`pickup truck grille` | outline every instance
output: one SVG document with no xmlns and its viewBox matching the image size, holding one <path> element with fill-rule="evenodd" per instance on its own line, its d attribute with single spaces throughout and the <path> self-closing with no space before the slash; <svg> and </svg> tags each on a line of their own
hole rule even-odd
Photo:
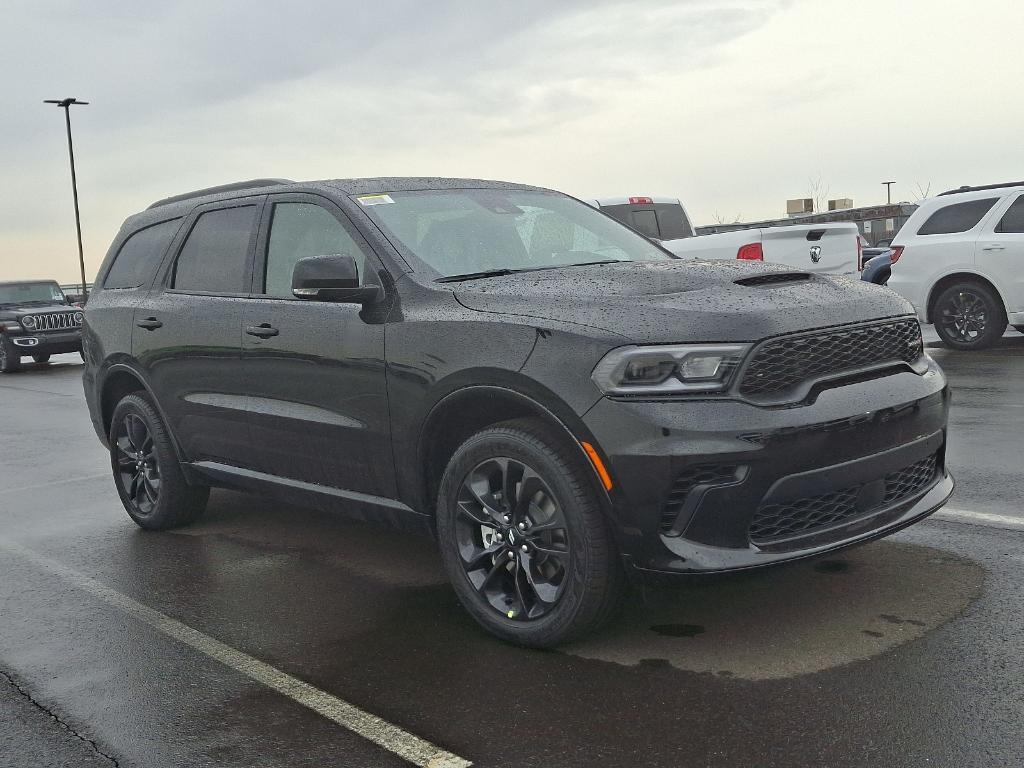
<svg viewBox="0 0 1024 768">
<path fill-rule="evenodd" d="M 923 354 L 923 347 L 920 326 L 916 319 L 902 319 L 894 321 L 814 333 L 780 337 L 763 343 L 755 351 L 743 374 L 740 386 L 741 395 L 756 398 L 780 395 L 811 379 L 855 370 L 862 367 L 887 363 L 914 362 Z"/>
<path fill-rule="evenodd" d="M 77 312 L 72 311 L 68 312 L 60 312 L 36 315 L 31 316 L 35 323 L 25 322 L 29 317 L 23 318 L 23 324 L 26 329 L 32 332 L 40 331 L 63 330 L 76 329 L 81 327 L 81 322 L 76 319 Z"/>
</svg>

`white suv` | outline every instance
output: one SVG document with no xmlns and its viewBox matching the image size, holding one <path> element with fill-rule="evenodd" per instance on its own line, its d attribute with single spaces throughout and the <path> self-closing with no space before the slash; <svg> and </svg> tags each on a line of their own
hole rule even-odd
<svg viewBox="0 0 1024 768">
<path fill-rule="evenodd" d="M 957 349 L 972 350 L 985 348 L 1000 338 L 1009 324 L 1024 333 L 1024 182 L 961 188 L 924 201 L 903 226 L 893 241 L 892 274 L 888 286 L 912 302 L 923 322 L 934 323 L 937 333 L 946 345 Z"/>
</svg>

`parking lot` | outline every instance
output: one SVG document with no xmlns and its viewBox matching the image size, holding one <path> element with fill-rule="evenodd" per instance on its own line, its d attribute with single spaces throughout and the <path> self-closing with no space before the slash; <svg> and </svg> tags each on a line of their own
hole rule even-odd
<svg viewBox="0 0 1024 768">
<path fill-rule="evenodd" d="M 703 578 L 638 593 L 611 627 L 584 642 L 551 653 L 516 649 L 485 634 L 457 605 L 430 540 L 224 491 L 215 491 L 207 516 L 192 527 L 158 535 L 141 531 L 128 520 L 111 484 L 106 453 L 94 437 L 83 400 L 77 354 L 0 379 L 0 414 L 7 439 L 0 464 L 0 764 L 7 766 L 344 766 L 424 764 L 436 766 L 753 765 L 1011 765 L 1024 759 L 1019 727 L 1024 711 L 1024 626 L 1019 617 L 1024 583 L 1024 482 L 1020 475 L 1024 336 L 1010 330 L 995 348 L 978 354 L 955 353 L 929 342 L 954 388 L 948 461 L 959 484 L 948 511 L 892 537 L 830 558 L 729 577 Z"/>
</svg>

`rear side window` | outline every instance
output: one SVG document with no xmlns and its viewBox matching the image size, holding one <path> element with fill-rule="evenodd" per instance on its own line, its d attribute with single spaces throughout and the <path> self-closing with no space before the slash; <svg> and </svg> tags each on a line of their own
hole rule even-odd
<svg viewBox="0 0 1024 768">
<path fill-rule="evenodd" d="M 996 228 L 996 232 L 1005 233 L 1024 233 L 1024 195 L 1020 195 L 1012 204 L 1006 212 Z"/>
<path fill-rule="evenodd" d="M 181 222 L 180 218 L 147 227 L 134 233 L 123 243 L 106 275 L 103 285 L 104 289 L 114 289 L 135 288 L 149 284 Z"/>
<path fill-rule="evenodd" d="M 171 287 L 178 290 L 220 293 L 247 293 L 246 276 L 246 266 L 256 209 L 255 205 L 205 212 L 198 218 L 180 252 L 176 265 Z"/>
<path fill-rule="evenodd" d="M 942 208 L 931 215 L 918 231 L 918 235 L 929 235 L 965 232 L 977 225 L 988 211 L 992 208 L 999 198 L 987 198 L 954 204 Z"/>
</svg>

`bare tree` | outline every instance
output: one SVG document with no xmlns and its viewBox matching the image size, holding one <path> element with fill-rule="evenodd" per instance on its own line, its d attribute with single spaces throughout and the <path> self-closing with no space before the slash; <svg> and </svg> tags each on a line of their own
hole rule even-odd
<svg viewBox="0 0 1024 768">
<path fill-rule="evenodd" d="M 823 184 L 821 173 L 819 172 L 817 177 L 808 177 L 808 197 L 812 199 L 815 212 L 821 212 L 827 209 L 827 201 L 830 190 L 830 186 Z"/>
<path fill-rule="evenodd" d="M 741 222 L 741 214 L 737 213 L 734 218 L 730 221 L 716 210 L 713 215 L 714 222 L 717 224 L 737 224 Z"/>
<path fill-rule="evenodd" d="M 923 200 L 929 197 L 931 184 L 929 181 L 924 185 L 920 182 L 916 182 L 915 198 L 914 202 L 919 203 Z"/>
</svg>

